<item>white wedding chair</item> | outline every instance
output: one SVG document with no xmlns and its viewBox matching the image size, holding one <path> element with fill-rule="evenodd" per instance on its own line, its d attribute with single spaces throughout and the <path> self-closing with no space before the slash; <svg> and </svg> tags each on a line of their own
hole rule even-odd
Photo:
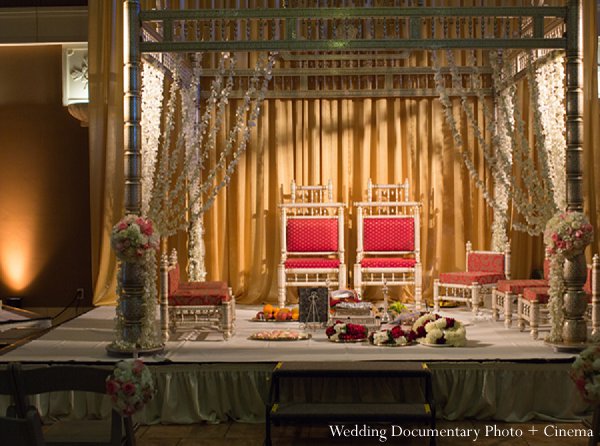
<svg viewBox="0 0 600 446">
<path fill-rule="evenodd" d="M 362 299 L 365 286 L 413 286 L 416 310 L 420 310 L 422 302 L 422 266 L 420 256 L 420 203 L 408 201 L 408 181 L 401 184 L 373 184 L 370 179 L 367 186 L 367 201 L 354 203 L 357 214 L 357 253 L 354 268 L 354 288 Z"/>
<path fill-rule="evenodd" d="M 280 243 L 281 251 L 278 269 L 278 303 L 280 307 L 285 307 L 287 287 L 309 287 L 346 288 L 346 273 L 344 239 L 344 205 L 333 201 L 331 181 L 326 185 L 308 186 L 299 186 L 292 180 L 290 197 L 287 203 L 281 185 L 282 199 L 280 206 Z"/>
</svg>

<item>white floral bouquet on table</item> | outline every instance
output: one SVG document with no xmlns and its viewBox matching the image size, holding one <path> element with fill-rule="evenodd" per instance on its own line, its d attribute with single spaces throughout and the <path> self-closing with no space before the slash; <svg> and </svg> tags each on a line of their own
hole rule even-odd
<svg viewBox="0 0 600 446">
<path fill-rule="evenodd" d="M 157 249 L 159 240 L 153 229 L 153 225 L 151 220 L 135 215 L 127 215 L 114 226 L 111 233 L 111 245 L 115 251 L 117 257 L 123 261 L 132 262 L 140 262 L 148 250 Z"/>
<path fill-rule="evenodd" d="M 570 375 L 576 386 L 580 392 L 584 400 L 590 403 L 600 404 L 600 345 L 593 345 L 580 353 L 572 364 Z"/>
<path fill-rule="evenodd" d="M 140 359 L 133 359 L 131 360 L 124 360 L 117 363 L 113 372 L 106 380 L 106 390 L 111 399 L 114 409 L 123 416 L 130 416 L 142 409 L 147 402 L 151 400 L 155 392 L 154 382 L 150 371 Z"/>
<path fill-rule="evenodd" d="M 416 334 L 417 338 L 422 338 L 421 343 L 431 345 L 445 345 L 459 347 L 466 345 L 466 329 L 462 323 L 453 318 L 443 317 L 437 314 L 429 313 L 420 317 L 413 326 L 413 330 Z"/>
<path fill-rule="evenodd" d="M 369 341 L 374 345 L 381 346 L 385 345 L 400 346 L 408 345 L 414 342 L 417 338 L 416 333 L 412 330 L 404 330 L 398 325 L 388 329 L 383 329 L 369 334 Z"/>
<path fill-rule="evenodd" d="M 592 241 L 593 233 L 593 228 L 585 214 L 578 212 L 567 211 L 555 214 L 548 222 L 544 234 L 544 240 L 546 247 L 546 251 L 549 257 L 557 254 L 561 254 L 567 257 L 571 256 L 582 250 Z"/>
</svg>

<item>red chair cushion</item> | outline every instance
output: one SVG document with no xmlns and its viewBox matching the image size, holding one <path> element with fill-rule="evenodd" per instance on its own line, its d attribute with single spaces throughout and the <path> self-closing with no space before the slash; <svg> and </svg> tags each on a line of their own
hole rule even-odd
<svg viewBox="0 0 600 446">
<path fill-rule="evenodd" d="M 385 252 L 414 251 L 415 247 L 415 229 L 413 217 L 389 217 L 387 218 L 375 217 L 373 218 L 365 218 L 364 223 L 363 246 L 365 251 L 370 252 Z"/>
<path fill-rule="evenodd" d="M 524 288 L 529 287 L 541 287 L 548 286 L 548 281 L 541 279 L 528 279 L 524 280 L 499 280 L 497 283 L 497 290 L 503 292 L 508 292 L 514 294 L 521 294 Z"/>
<path fill-rule="evenodd" d="M 332 252 L 338 250 L 338 218 L 290 218 L 287 222 L 286 233 L 287 241 L 286 245 L 289 252 Z"/>
<path fill-rule="evenodd" d="M 360 263 L 363 268 L 413 268 L 416 263 L 416 259 L 406 258 L 364 258 Z"/>
<path fill-rule="evenodd" d="M 547 303 L 549 298 L 548 291 L 549 293 L 549 287 L 532 287 L 530 288 L 525 288 L 522 294 L 523 298 L 527 300 L 532 302 L 537 300 L 540 303 Z"/>
<path fill-rule="evenodd" d="M 470 285 L 476 283 L 481 285 L 494 283 L 505 278 L 504 274 L 498 274 L 486 272 L 450 272 L 448 273 L 440 273 L 440 283 Z"/>
<path fill-rule="evenodd" d="M 229 289 L 226 282 L 220 281 L 213 281 L 209 282 L 187 282 L 181 283 L 179 289 L 174 293 L 170 293 L 168 297 L 169 305 L 180 306 L 218 305 L 231 300 Z"/>
<path fill-rule="evenodd" d="M 504 253 L 486 252 L 476 252 L 474 253 L 470 253 L 467 260 L 467 270 L 470 272 L 490 272 L 504 275 Z"/>
<path fill-rule="evenodd" d="M 176 291 L 179 287 L 180 283 L 180 275 L 179 266 L 177 263 L 173 268 L 169 269 L 168 274 L 168 294 L 170 295 L 176 292 Z"/>
<path fill-rule="evenodd" d="M 285 261 L 285 268 L 304 268 L 327 269 L 338 268 L 340 264 L 339 259 L 321 258 L 290 258 Z"/>
</svg>

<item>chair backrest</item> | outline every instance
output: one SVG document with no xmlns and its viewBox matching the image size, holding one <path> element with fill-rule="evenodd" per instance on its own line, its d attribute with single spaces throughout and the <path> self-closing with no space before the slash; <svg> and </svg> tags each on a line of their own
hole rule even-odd
<svg viewBox="0 0 600 446">
<path fill-rule="evenodd" d="M 281 217 L 281 262 L 285 262 L 288 255 L 297 255 L 334 256 L 344 263 L 344 205 L 340 203 L 284 203 L 280 205 Z M 308 215 L 303 211 L 307 209 L 312 209 Z"/>
<path fill-rule="evenodd" d="M 417 225 L 415 216 L 396 216 L 392 217 L 365 217 L 363 223 L 363 247 L 365 252 L 411 252 L 415 250 L 415 244 L 416 238 L 415 229 Z"/>
<path fill-rule="evenodd" d="M 386 184 L 374 184 L 370 178 L 369 178 L 367 186 L 367 201 L 372 202 L 405 202 L 409 201 L 409 185 L 407 178 L 404 183 Z"/>
<path fill-rule="evenodd" d="M 287 220 L 286 235 L 286 239 L 287 251 L 291 253 L 307 253 L 330 252 L 337 252 L 339 244 L 338 221 L 337 217 L 326 217 L 322 218 L 316 217 L 292 217 Z"/>
<path fill-rule="evenodd" d="M 416 261 L 420 263 L 420 202 L 390 202 L 368 201 L 353 203 L 356 209 L 357 221 L 357 262 L 361 261 L 365 255 L 371 254 L 382 255 L 402 255 L 409 254 L 413 255 Z"/>
<path fill-rule="evenodd" d="M 291 180 L 290 191 L 290 203 L 325 203 L 333 201 L 333 187 L 331 179 L 329 179 L 326 185 L 298 185 L 295 180 Z"/>
<path fill-rule="evenodd" d="M 510 277 L 510 251 L 508 248 L 505 252 L 491 251 L 473 251 L 471 248 L 471 243 L 467 242 L 466 254 L 467 262 L 467 272 L 486 272 L 499 274 L 503 274 L 508 280 Z"/>
<path fill-rule="evenodd" d="M 35 409 L 29 409 L 25 414 L 25 418 L 0 417 L 0 445 L 39 446 L 45 446 L 46 443 L 43 437 L 41 419 Z"/>
<path fill-rule="evenodd" d="M 112 374 L 112 368 L 103 368 L 84 365 L 52 365 L 43 367 L 27 368 L 20 367 L 16 370 L 15 377 L 17 391 L 21 404 L 30 407 L 29 397 L 33 395 L 63 391 L 74 391 L 89 392 L 106 395 L 106 378 Z M 125 423 L 131 423 L 130 418 L 125 418 L 112 409 L 112 417 L 110 439 L 107 445 L 120 445 L 124 435 L 124 429 L 129 432 Z"/>
</svg>

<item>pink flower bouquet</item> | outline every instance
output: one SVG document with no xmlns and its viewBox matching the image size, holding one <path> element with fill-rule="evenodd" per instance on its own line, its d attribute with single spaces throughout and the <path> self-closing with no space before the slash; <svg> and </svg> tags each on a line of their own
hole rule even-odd
<svg viewBox="0 0 600 446">
<path fill-rule="evenodd" d="M 112 375 L 107 378 L 106 383 L 106 392 L 110 397 L 115 410 L 124 416 L 130 416 L 142 409 L 147 402 L 151 400 L 155 392 L 154 384 L 151 373 L 141 360 L 137 359 L 133 360 L 125 360 L 117 363 Z"/>
<path fill-rule="evenodd" d="M 578 212 L 562 212 L 555 214 L 548 222 L 544 234 L 544 241 L 546 245 L 546 251 L 549 257 L 557 254 L 561 254 L 568 258 L 585 248 L 592 241 L 593 233 L 593 228 L 585 214 Z"/>
<path fill-rule="evenodd" d="M 144 254 L 149 250 L 158 248 L 158 238 L 153 229 L 153 225 L 151 220 L 135 215 L 127 215 L 113 227 L 111 235 L 111 244 L 118 258 L 128 262 L 138 262 L 142 261 Z"/>
</svg>

